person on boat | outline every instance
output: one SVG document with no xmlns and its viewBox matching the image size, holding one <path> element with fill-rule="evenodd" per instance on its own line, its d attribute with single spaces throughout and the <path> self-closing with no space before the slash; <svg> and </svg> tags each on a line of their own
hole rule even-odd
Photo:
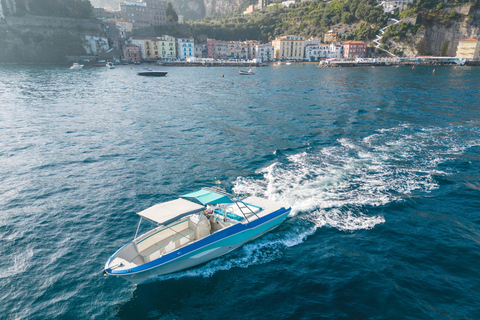
<svg viewBox="0 0 480 320">
<path fill-rule="evenodd" d="M 210 204 L 208 204 L 205 211 L 205 215 L 208 217 L 211 214 L 213 214 L 214 210 L 213 206 Z"/>
</svg>

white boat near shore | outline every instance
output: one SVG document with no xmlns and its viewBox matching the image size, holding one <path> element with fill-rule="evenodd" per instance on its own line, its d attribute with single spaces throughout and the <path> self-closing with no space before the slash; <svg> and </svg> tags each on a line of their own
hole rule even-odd
<svg viewBox="0 0 480 320">
<path fill-rule="evenodd" d="M 291 208 L 270 200 L 252 196 L 241 200 L 219 188 L 205 188 L 182 196 L 178 199 L 158 204 L 138 213 L 141 217 L 137 233 L 143 218 L 154 223 L 158 226 L 139 236 L 135 235 L 134 239 L 115 252 L 107 261 L 104 268 L 104 275 L 120 277 L 137 284 L 151 281 L 162 275 L 175 272 L 201 264 L 225 254 L 277 227 L 282 222 L 287 218 Z"/>
<path fill-rule="evenodd" d="M 84 66 L 85 65 L 82 65 L 78 63 L 73 63 L 73 65 L 69 68 L 72 70 L 82 70 Z"/>
</svg>

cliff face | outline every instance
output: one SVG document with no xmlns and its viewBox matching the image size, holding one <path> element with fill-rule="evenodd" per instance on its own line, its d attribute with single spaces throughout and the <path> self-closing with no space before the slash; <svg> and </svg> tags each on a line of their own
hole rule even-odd
<svg viewBox="0 0 480 320">
<path fill-rule="evenodd" d="M 472 37 L 478 37 L 480 34 L 480 10 L 474 10 L 468 6 L 456 8 L 457 12 L 462 14 L 457 20 L 444 24 L 440 24 L 436 23 L 432 25 L 427 25 L 424 31 L 423 37 L 419 43 L 418 49 L 419 53 L 425 55 L 444 56 L 455 56 L 456 54 L 458 44 L 460 40 Z"/>
<path fill-rule="evenodd" d="M 51 63 L 66 62 L 66 56 L 71 55 L 84 55 L 85 52 L 82 46 L 85 34 L 97 36 L 103 34 L 99 23 L 91 20 L 64 18 L 58 18 L 35 16 L 26 16 L 24 17 L 7 17 L 0 22 L 0 63 Z"/>
<path fill-rule="evenodd" d="M 206 15 L 209 16 L 213 14 L 221 14 L 219 15 L 228 14 L 239 10 L 246 1 L 244 0 L 203 0 L 204 5 L 205 9 Z"/>
</svg>

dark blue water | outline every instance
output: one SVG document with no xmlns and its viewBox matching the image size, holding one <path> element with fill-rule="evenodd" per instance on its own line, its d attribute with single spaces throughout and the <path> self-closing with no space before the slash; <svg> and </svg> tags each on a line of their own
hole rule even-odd
<svg viewBox="0 0 480 320">
<path fill-rule="evenodd" d="M 324 69 L 309 65 L 259 67 L 254 76 L 240 76 L 230 68 L 168 68 L 167 78 L 139 78 L 130 67 L 86 69 L 75 73 L 64 67 L 0 67 L 0 319 L 480 319 L 480 69 L 467 67 L 437 67 L 434 76 L 431 68 L 378 68 Z M 293 213 L 279 228 L 229 254 L 199 267 L 161 278 L 158 282 L 135 286 L 123 280 L 101 276 L 102 267 L 111 254 L 135 235 L 138 211 L 213 183 L 215 177 L 236 193 L 261 195 L 292 205 Z"/>
</svg>

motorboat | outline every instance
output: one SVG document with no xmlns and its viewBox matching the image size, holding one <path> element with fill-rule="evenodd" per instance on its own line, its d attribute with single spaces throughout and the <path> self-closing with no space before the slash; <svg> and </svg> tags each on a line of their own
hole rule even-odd
<svg viewBox="0 0 480 320">
<path fill-rule="evenodd" d="M 149 68 L 144 68 L 144 70 L 142 71 L 137 72 L 137 75 L 144 76 L 150 76 L 159 77 L 166 76 L 167 72 L 165 71 L 155 71 Z"/>
<path fill-rule="evenodd" d="M 73 65 L 69 68 L 72 70 L 79 70 L 83 69 L 84 65 L 82 65 L 78 63 L 73 63 Z"/>
<path fill-rule="evenodd" d="M 115 67 L 113 63 L 114 62 L 107 62 L 106 65 L 107 68 L 111 69 L 115 69 Z"/>
<path fill-rule="evenodd" d="M 254 70 L 253 72 L 250 68 L 248 71 L 240 70 L 239 69 L 239 74 L 242 75 L 254 75 Z"/>
<path fill-rule="evenodd" d="M 206 188 L 183 195 L 176 199 L 155 205 L 138 213 L 140 219 L 134 239 L 119 249 L 109 258 L 104 267 L 103 275 L 120 277 L 137 284 L 153 281 L 160 276 L 196 266 L 223 255 L 264 234 L 275 228 L 286 219 L 292 209 L 277 202 L 254 196 L 239 199 L 219 187 Z M 137 237 L 143 219 L 156 224 L 154 228 Z"/>
</svg>

